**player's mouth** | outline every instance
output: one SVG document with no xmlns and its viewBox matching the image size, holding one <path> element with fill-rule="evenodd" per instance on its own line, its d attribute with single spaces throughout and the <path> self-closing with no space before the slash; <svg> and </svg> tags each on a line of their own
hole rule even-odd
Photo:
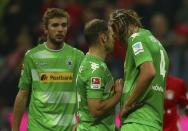
<svg viewBox="0 0 188 131">
<path fill-rule="evenodd" d="M 64 35 L 56 35 L 56 38 L 59 39 L 64 39 Z"/>
</svg>

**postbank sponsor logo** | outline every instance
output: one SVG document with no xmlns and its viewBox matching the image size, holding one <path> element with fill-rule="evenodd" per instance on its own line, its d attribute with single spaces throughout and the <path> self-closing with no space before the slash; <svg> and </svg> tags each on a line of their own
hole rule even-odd
<svg viewBox="0 0 188 131">
<path fill-rule="evenodd" d="M 47 72 L 43 73 L 40 73 L 40 81 L 43 82 L 65 82 L 69 83 L 72 82 L 73 78 L 73 73 L 71 72 Z"/>
</svg>

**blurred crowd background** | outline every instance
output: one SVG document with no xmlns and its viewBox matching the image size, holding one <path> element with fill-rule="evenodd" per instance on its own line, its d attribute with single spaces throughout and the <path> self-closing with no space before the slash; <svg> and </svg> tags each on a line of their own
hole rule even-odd
<svg viewBox="0 0 188 131">
<path fill-rule="evenodd" d="M 171 64 L 170 69 L 170 73 L 183 79 L 188 83 L 188 0 L 0 0 L 0 123 L 5 123 L 0 125 L 6 126 L 6 121 L 1 121 L 4 116 L 4 111 L 12 110 L 14 100 L 18 90 L 17 86 L 20 75 L 20 64 L 26 51 L 40 43 L 40 42 L 44 37 L 42 29 L 42 24 L 41 22 L 42 16 L 45 10 L 50 7 L 57 7 L 65 9 L 70 15 L 71 21 L 69 30 L 66 39 L 66 41 L 75 47 L 80 49 L 86 53 L 88 48 L 83 35 L 84 24 L 88 21 L 94 18 L 99 18 L 108 20 L 109 13 L 116 8 L 135 9 L 141 18 L 144 28 L 151 30 L 154 35 L 160 40 L 166 49 L 169 55 Z M 116 42 L 114 51 L 110 57 L 109 55 L 107 62 L 115 78 L 123 77 L 123 63 L 125 51 L 119 44 L 119 42 Z M 6 108 L 6 110 L 2 109 Z"/>
</svg>

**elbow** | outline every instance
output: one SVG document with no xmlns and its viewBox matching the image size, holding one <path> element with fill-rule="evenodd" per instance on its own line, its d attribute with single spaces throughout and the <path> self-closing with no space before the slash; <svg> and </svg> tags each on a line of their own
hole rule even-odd
<svg viewBox="0 0 188 131">
<path fill-rule="evenodd" d="M 156 76 L 156 72 L 154 68 L 153 70 L 151 70 L 148 74 L 148 76 L 151 80 Z"/>
<path fill-rule="evenodd" d="M 140 75 L 140 76 L 142 79 L 143 80 L 146 82 L 148 81 L 152 81 L 156 75 L 156 71 L 154 70 L 144 70 L 146 71 L 142 71 Z"/>
<path fill-rule="evenodd" d="M 105 113 L 106 106 L 105 105 L 103 101 L 101 100 L 89 100 L 88 103 L 88 110 L 92 117 L 93 115 L 94 118 L 99 117 Z"/>
<path fill-rule="evenodd" d="M 154 78 L 156 74 L 155 70 L 153 71 L 147 72 L 147 75 L 146 80 L 150 81 L 151 82 Z"/>
<path fill-rule="evenodd" d="M 154 65 L 150 63 L 146 63 L 142 65 L 141 68 L 141 73 L 143 77 L 144 75 L 146 79 L 149 80 L 153 80 L 153 79 L 156 75 L 156 70 L 154 66 L 152 66 Z"/>
<path fill-rule="evenodd" d="M 153 79 L 156 75 L 156 70 L 152 62 L 146 62 L 140 66 L 140 76 L 145 79 L 148 80 L 153 80 Z"/>
<path fill-rule="evenodd" d="M 101 111 L 96 110 L 92 110 L 92 112 L 90 109 L 90 112 L 91 114 L 94 118 L 99 117 L 102 115 Z"/>
</svg>

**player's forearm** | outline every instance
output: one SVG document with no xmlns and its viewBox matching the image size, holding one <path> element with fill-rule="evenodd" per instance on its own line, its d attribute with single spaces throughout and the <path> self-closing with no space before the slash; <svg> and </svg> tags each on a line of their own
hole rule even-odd
<svg viewBox="0 0 188 131">
<path fill-rule="evenodd" d="M 121 93 L 115 93 L 114 96 L 106 100 L 101 101 L 99 105 L 96 109 L 95 113 L 93 113 L 94 118 L 95 117 L 98 117 L 107 113 L 119 102 L 121 95 Z"/>
<path fill-rule="evenodd" d="M 13 118 L 13 130 L 11 131 L 19 131 L 19 127 L 20 125 L 21 119 L 26 108 L 27 102 L 27 97 L 26 99 L 23 95 L 19 94 L 16 96 L 15 105 L 14 103 Z"/>
<path fill-rule="evenodd" d="M 155 75 L 155 72 L 146 71 L 148 69 L 140 71 L 140 73 L 136 81 L 136 82 L 135 86 L 131 94 L 128 98 L 125 104 L 128 106 L 134 104 L 136 104 L 140 99 L 146 91 L 148 89 L 149 85 L 153 79 Z"/>
</svg>

